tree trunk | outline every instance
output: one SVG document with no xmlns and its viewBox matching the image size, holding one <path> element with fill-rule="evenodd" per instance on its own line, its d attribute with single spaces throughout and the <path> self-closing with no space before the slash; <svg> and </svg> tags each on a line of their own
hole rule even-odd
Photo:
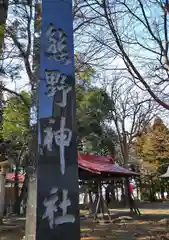
<svg viewBox="0 0 169 240">
<path fill-rule="evenodd" d="M 89 202 L 93 204 L 92 193 L 90 189 L 89 192 Z"/>
<path fill-rule="evenodd" d="M 27 193 L 28 193 L 27 199 L 26 210 L 26 223 L 25 236 L 25 240 L 35 240 L 36 238 L 35 233 L 36 235 L 36 218 L 37 196 L 37 182 L 36 165 L 39 157 L 38 146 L 38 128 L 37 124 L 34 125 L 34 129 L 32 132 L 32 140 L 30 148 L 32 153 L 31 156 L 32 166 L 33 172 L 29 178 L 28 183 L 28 189 Z M 37 27 L 39 26 L 38 21 L 41 22 L 41 3 L 38 2 L 40 1 L 36 1 L 35 4 L 35 12 L 34 19 L 35 17 L 34 26 L 34 34 L 33 55 L 33 64 L 34 86 L 32 86 L 32 107 L 38 108 L 39 102 L 38 93 L 39 89 L 39 85 L 38 81 L 40 76 L 40 47 L 39 49 L 40 43 L 40 37 L 36 37 L 36 32 L 39 36 L 41 27 Z M 38 115 L 37 118 L 38 120 Z"/>
<path fill-rule="evenodd" d="M 153 182 L 152 177 L 150 177 L 150 201 L 155 201 L 155 196 Z"/>
<path fill-rule="evenodd" d="M 112 185 L 111 188 L 111 200 L 114 201 L 116 200 L 115 193 L 115 182 L 113 180 L 111 184 Z"/>
<path fill-rule="evenodd" d="M 4 41 L 4 35 L 5 27 L 7 16 L 8 8 L 8 4 L 9 0 L 2 0 L 4 1 L 0 1 L 0 55 L 2 54 Z"/>
<path fill-rule="evenodd" d="M 17 206 L 18 212 L 16 212 L 20 214 L 21 204 L 24 199 L 26 200 L 27 196 L 27 191 L 28 193 L 27 189 L 28 191 L 28 175 L 26 172 L 25 177 L 22 187 L 21 192 L 17 200 Z"/>
<path fill-rule="evenodd" d="M 124 207 L 125 205 L 125 191 L 124 186 L 124 182 L 122 179 L 121 186 L 121 201 L 123 205 Z"/>
<path fill-rule="evenodd" d="M 161 182 L 161 190 L 160 188 L 161 192 L 161 198 L 164 199 L 165 199 L 164 193 L 165 189 L 163 184 Z"/>
<path fill-rule="evenodd" d="M 151 185 L 150 190 L 150 200 L 151 202 L 155 201 L 155 197 L 154 192 L 153 185 Z"/>
<path fill-rule="evenodd" d="M 4 41 L 4 34 L 6 21 L 7 17 L 8 7 L 8 0 L 2 0 L 4 1 L 0 1 L 0 56 L 2 56 Z M 0 173 L 0 221 L 2 222 L 3 215 L 4 211 L 5 199 L 5 176 L 1 171 Z M 2 130 L 3 113 L 2 112 L 2 91 L 0 91 L 0 109 L 1 107 L 0 114 L 0 130 Z M 1 85 L 2 85 L 2 81 L 0 84 Z M 2 137 L 1 135 L 0 137 Z"/>
<path fill-rule="evenodd" d="M 130 206 L 129 201 L 130 194 L 129 189 L 129 179 L 130 178 L 126 177 L 124 182 L 125 186 L 125 201 L 126 207 Z"/>
<path fill-rule="evenodd" d="M 107 188 L 106 186 L 105 197 L 105 199 L 108 206 L 111 200 L 110 197 L 109 185 Z"/>
<path fill-rule="evenodd" d="M 89 190 L 89 212 L 90 214 L 94 214 L 95 212 L 95 206 L 93 201 L 92 194 L 91 190 Z"/>
<path fill-rule="evenodd" d="M 26 229 L 25 240 L 35 240 L 36 226 L 36 210 L 37 202 L 36 204 L 37 196 L 37 178 L 36 174 L 34 175 L 33 175 L 29 178 L 28 191 L 27 207 L 26 212 L 27 217 L 26 218 Z"/>
<path fill-rule="evenodd" d="M 87 190 L 85 190 L 84 195 L 83 203 L 85 206 L 85 208 L 88 203 L 88 194 Z"/>
<path fill-rule="evenodd" d="M 14 210 L 13 208 L 14 213 L 18 215 L 20 214 L 20 210 L 19 197 L 19 182 L 18 175 L 19 171 L 18 167 L 19 168 L 18 164 L 16 164 L 15 175 L 14 191 L 15 201 L 14 206 Z"/>
<path fill-rule="evenodd" d="M 136 184 L 137 195 L 137 199 L 139 199 L 139 187 L 138 180 Z"/>
<path fill-rule="evenodd" d="M 2 172 L 0 172 L 0 225 L 2 222 L 4 212 L 5 200 L 5 174 Z"/>
<path fill-rule="evenodd" d="M 124 150 L 123 154 L 124 162 L 124 167 L 127 168 L 128 168 L 129 156 L 129 151 L 128 147 L 127 136 L 124 128 L 123 130 L 123 144 Z M 126 207 L 129 206 L 129 178 L 127 177 L 125 177 L 124 185 L 125 187 L 125 201 Z"/>
<path fill-rule="evenodd" d="M 123 197 L 125 195 L 124 188 L 124 181 L 122 179 L 121 186 L 121 190 Z"/>
</svg>

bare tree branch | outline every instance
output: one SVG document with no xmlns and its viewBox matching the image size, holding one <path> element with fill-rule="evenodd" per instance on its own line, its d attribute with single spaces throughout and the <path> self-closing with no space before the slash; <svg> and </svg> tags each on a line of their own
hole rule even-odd
<svg viewBox="0 0 169 240">
<path fill-rule="evenodd" d="M 29 104 L 27 102 L 24 97 L 20 94 L 16 92 L 1 85 L 0 87 L 2 90 L 3 91 L 4 91 L 16 96 L 21 99 L 27 108 L 30 108 Z"/>
</svg>

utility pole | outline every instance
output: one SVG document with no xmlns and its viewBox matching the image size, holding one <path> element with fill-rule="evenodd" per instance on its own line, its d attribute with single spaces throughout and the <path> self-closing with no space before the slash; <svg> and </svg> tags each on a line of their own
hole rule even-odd
<svg viewBox="0 0 169 240">
<path fill-rule="evenodd" d="M 37 169 L 37 210 L 36 233 L 36 240 L 57 240 L 55 239 L 67 240 L 71 239 L 76 240 L 80 240 L 79 202 L 78 179 L 78 168 L 76 143 L 75 88 L 73 38 L 72 0 L 42 0 L 42 29 L 40 55 L 40 82 L 38 131 L 39 157 Z"/>
</svg>

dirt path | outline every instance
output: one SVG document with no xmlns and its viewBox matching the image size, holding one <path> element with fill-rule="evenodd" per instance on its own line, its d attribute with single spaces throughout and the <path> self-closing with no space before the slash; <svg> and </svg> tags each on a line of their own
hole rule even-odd
<svg viewBox="0 0 169 240">
<path fill-rule="evenodd" d="M 15 229 L 14 229 L 6 231 L 0 231 L 0 240 L 21 240 L 23 238 L 24 234 L 24 229 L 22 228 L 17 229 L 19 228 Z"/>
<path fill-rule="evenodd" d="M 106 223 L 102 222 L 96 223 L 92 220 L 94 219 L 89 218 L 85 220 L 81 220 L 81 230 L 82 236 L 93 237 L 89 240 L 125 240 L 123 239 L 132 240 L 146 240 L 150 239 L 159 240 L 159 239 L 164 240 L 169 239 L 169 202 L 164 204 L 149 204 L 142 207 L 141 211 L 144 216 L 131 218 L 123 217 L 127 215 L 127 211 L 117 210 L 111 212 L 118 212 L 122 217 L 116 221 L 112 223 Z M 19 229 L 15 229 L 7 231 L 0 231 L 0 240 L 21 240 L 24 235 L 24 228 L 22 227 Z M 23 227 L 23 222 L 22 225 Z"/>
<path fill-rule="evenodd" d="M 118 222 L 110 223 L 106 224 L 102 223 L 96 223 L 92 222 L 92 219 L 87 219 L 81 222 L 81 230 L 84 235 L 92 236 L 97 240 L 108 240 L 112 239 L 121 240 L 125 239 L 130 240 L 145 240 L 152 239 L 156 240 L 160 239 L 162 240 L 169 239 L 169 202 L 164 203 L 155 203 L 145 204 L 141 207 L 140 212 L 141 210 L 142 215 L 141 217 L 125 218 L 124 216 L 129 214 L 128 210 L 112 210 L 111 212 L 121 216 Z"/>
<path fill-rule="evenodd" d="M 169 239 L 169 230 L 168 226 L 164 225 L 158 224 L 158 222 L 146 221 L 146 222 L 138 220 L 132 221 L 134 220 L 130 221 L 124 221 L 121 223 L 114 223 L 99 225 L 101 224 L 95 224 L 84 222 L 81 227 L 83 234 L 86 230 L 86 234 L 88 231 L 88 237 L 92 236 L 94 239 L 101 240 L 108 240 L 112 239 L 121 240 L 127 239 L 128 240 L 139 240 L 152 239 L 156 240 L 161 239 Z"/>
<path fill-rule="evenodd" d="M 83 222 L 81 226 L 81 229 L 83 236 L 85 232 L 86 233 L 88 237 L 93 237 L 92 240 L 127 240 L 145 240 L 152 239 L 156 240 L 161 239 L 169 239 L 169 229 L 167 226 L 163 225 L 159 225 L 155 222 L 141 221 L 134 220 L 136 221 L 127 221 L 122 223 L 100 224 L 91 223 L 90 221 Z M 21 230 L 16 230 L 0 232 L 0 240 L 20 240 L 22 239 L 24 235 L 24 231 L 20 229 Z"/>
</svg>

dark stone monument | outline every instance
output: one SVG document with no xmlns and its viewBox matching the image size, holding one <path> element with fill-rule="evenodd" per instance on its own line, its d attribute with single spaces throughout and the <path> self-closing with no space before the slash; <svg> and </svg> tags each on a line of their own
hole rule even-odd
<svg viewBox="0 0 169 240">
<path fill-rule="evenodd" d="M 40 83 L 39 106 L 38 133 L 38 148 L 39 156 L 37 168 L 37 197 L 36 240 L 57 240 L 55 239 L 67 240 L 71 239 L 76 240 L 80 240 L 80 232 L 79 213 L 78 170 L 76 140 L 75 93 L 74 59 L 73 40 L 72 0 L 42 0 L 42 31 L 40 53 Z"/>
</svg>

